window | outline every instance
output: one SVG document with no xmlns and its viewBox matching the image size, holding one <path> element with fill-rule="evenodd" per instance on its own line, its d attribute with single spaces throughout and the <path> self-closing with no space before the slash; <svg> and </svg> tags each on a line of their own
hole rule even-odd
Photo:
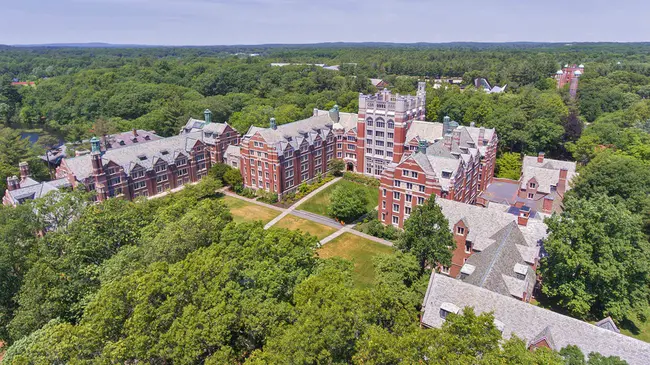
<svg viewBox="0 0 650 365">
<path fill-rule="evenodd" d="M 401 187 L 401 181 L 399 180 L 394 180 L 394 186 L 397 187 Z"/>
<path fill-rule="evenodd" d="M 408 182 L 406 183 L 406 187 L 408 190 L 412 190 L 413 188 L 413 184 Z"/>
<path fill-rule="evenodd" d="M 285 176 L 286 178 L 290 178 L 294 176 L 294 172 L 293 169 L 290 169 L 285 172 Z"/>
<path fill-rule="evenodd" d="M 366 153 L 371 154 L 372 154 L 372 150 L 373 152 L 372 148 L 366 148 Z"/>
<path fill-rule="evenodd" d="M 411 177 L 414 178 L 418 178 L 418 173 L 414 171 L 411 171 Z"/>
<path fill-rule="evenodd" d="M 138 181 L 140 182 L 136 182 L 133 184 L 134 190 L 136 190 L 141 189 L 146 187 L 146 181 Z"/>
<path fill-rule="evenodd" d="M 144 175 L 144 170 L 137 170 L 132 172 L 132 178 L 135 179 L 142 178 Z"/>
<path fill-rule="evenodd" d="M 465 248 L 465 253 L 471 253 L 472 251 L 472 243 L 470 241 L 466 241 Z"/>
<path fill-rule="evenodd" d="M 422 197 L 418 197 L 417 204 L 420 205 L 424 204 L 424 200 L 426 200 Z"/>
<path fill-rule="evenodd" d="M 322 154 L 322 150 L 317 150 L 314 155 L 317 157 L 321 156 Z"/>
<path fill-rule="evenodd" d="M 372 136 L 373 135 L 373 131 L 371 130 L 366 130 L 366 134 L 369 136 Z"/>
<path fill-rule="evenodd" d="M 307 163 L 303 164 L 301 166 L 301 171 L 303 172 L 308 170 L 309 166 L 309 164 Z"/>
<path fill-rule="evenodd" d="M 402 170 L 402 176 L 409 176 L 409 171 L 407 170 Z"/>
<path fill-rule="evenodd" d="M 287 180 L 286 185 L 287 188 L 289 188 L 293 186 L 293 179 L 289 180 Z"/>
<path fill-rule="evenodd" d="M 348 144 L 347 147 L 348 150 L 355 150 L 355 145 L 353 144 Z"/>
<path fill-rule="evenodd" d="M 372 119 L 368 119 L 366 123 L 367 123 L 368 126 L 373 126 L 373 121 Z"/>
<path fill-rule="evenodd" d="M 528 193 L 528 199 L 534 199 L 534 193 Z"/>
<path fill-rule="evenodd" d="M 405 201 L 410 203 L 411 201 L 412 203 L 412 195 L 408 194 L 406 194 L 405 197 Z"/>
<path fill-rule="evenodd" d="M 387 193 L 387 191 L 388 190 L 384 189 L 382 191 L 382 196 L 385 197 L 386 197 Z"/>
<path fill-rule="evenodd" d="M 308 180 L 308 173 L 303 173 L 301 176 L 301 180 L 303 181 Z"/>
<path fill-rule="evenodd" d="M 395 147 L 394 146 L 393 142 L 387 142 L 386 145 L 387 147 L 391 148 Z"/>
<path fill-rule="evenodd" d="M 390 119 L 387 123 L 387 127 L 390 129 L 394 129 L 394 122 L 391 120 Z"/>
<path fill-rule="evenodd" d="M 319 166 L 321 163 L 322 159 L 319 157 L 317 158 L 316 158 L 314 162 L 315 166 Z"/>
<path fill-rule="evenodd" d="M 375 137 L 384 137 L 384 132 L 377 131 L 375 135 L 377 136 Z"/>
<path fill-rule="evenodd" d="M 387 135 L 388 138 L 390 139 L 394 138 L 394 133 L 390 132 L 388 132 Z"/>
<path fill-rule="evenodd" d="M 342 143 L 338 143 L 337 145 L 337 149 L 342 149 Z"/>
<path fill-rule="evenodd" d="M 405 213 L 406 215 L 410 215 L 411 213 L 411 207 L 405 207 Z"/>
<path fill-rule="evenodd" d="M 378 120 L 377 122 L 376 120 L 376 127 L 381 128 L 385 128 L 385 123 L 382 121 Z"/>
<path fill-rule="evenodd" d="M 536 187 L 536 183 L 532 182 L 529 184 L 529 186 L 531 189 L 535 189 Z"/>
<path fill-rule="evenodd" d="M 386 209 L 386 201 L 382 201 L 382 209 Z"/>
<path fill-rule="evenodd" d="M 110 179 L 109 180 L 109 185 L 114 185 L 119 184 L 121 180 L 119 176 L 115 177 L 114 177 Z"/>
<path fill-rule="evenodd" d="M 305 162 L 308 161 L 309 157 L 308 155 L 305 155 L 301 156 L 300 160 L 301 162 Z"/>
<path fill-rule="evenodd" d="M 166 170 L 167 166 L 163 164 L 160 164 L 155 166 L 155 172 L 158 173 L 162 172 L 162 171 Z"/>
<path fill-rule="evenodd" d="M 393 204 L 393 212 L 399 212 L 400 208 L 401 207 L 397 204 Z"/>
<path fill-rule="evenodd" d="M 385 221 L 386 217 L 386 214 L 384 213 L 382 213 L 381 218 L 382 216 L 381 220 L 384 221 Z"/>
<path fill-rule="evenodd" d="M 389 157 L 393 157 L 393 152 L 388 151 L 387 153 L 386 151 L 386 156 Z"/>
<path fill-rule="evenodd" d="M 347 140 L 350 141 L 354 142 L 355 140 L 356 142 L 356 138 L 353 136 L 347 136 Z"/>
<path fill-rule="evenodd" d="M 290 161 L 285 161 L 283 164 L 285 168 L 289 168 L 293 167 L 293 160 L 288 160 Z"/>
<path fill-rule="evenodd" d="M 368 145 L 372 145 L 373 143 L 372 144 L 372 139 L 366 139 L 366 144 Z"/>
<path fill-rule="evenodd" d="M 285 158 L 291 158 L 293 154 L 291 150 L 287 150 L 286 152 L 285 150 L 284 157 Z"/>
<path fill-rule="evenodd" d="M 394 194 L 392 195 L 394 195 L 393 199 L 398 200 L 399 200 L 401 196 L 400 192 L 394 192 Z"/>
<path fill-rule="evenodd" d="M 457 235 L 464 235 L 465 231 L 465 229 L 466 228 L 458 226 L 460 227 L 456 227 L 456 231 Z"/>
<path fill-rule="evenodd" d="M 166 174 L 164 175 L 160 175 L 156 177 L 157 184 L 158 183 L 163 182 L 168 180 L 168 176 Z"/>
<path fill-rule="evenodd" d="M 419 187 L 419 191 L 421 192 L 425 192 L 425 187 L 424 185 L 420 185 Z"/>
<path fill-rule="evenodd" d="M 197 161 L 201 161 L 205 159 L 205 155 L 203 154 L 198 154 L 198 156 L 197 154 L 195 158 L 196 160 Z"/>
<path fill-rule="evenodd" d="M 385 151 L 381 150 L 376 149 L 375 152 L 376 155 L 383 156 L 384 154 L 384 152 Z"/>
<path fill-rule="evenodd" d="M 392 223 L 396 225 L 400 224 L 399 223 L 399 217 L 397 216 L 393 216 L 392 219 Z"/>
<path fill-rule="evenodd" d="M 342 156 L 342 152 L 337 152 L 337 158 L 341 158 Z"/>
<path fill-rule="evenodd" d="M 441 266 L 440 271 L 440 272 L 444 274 L 449 275 L 450 271 L 450 269 L 449 267 Z M 447 313 L 447 314 L 451 312 L 448 312 L 441 309 L 441 317 L 443 311 Z M 445 315 L 446 316 L 442 318 L 444 318 L 447 316 Z"/>
</svg>

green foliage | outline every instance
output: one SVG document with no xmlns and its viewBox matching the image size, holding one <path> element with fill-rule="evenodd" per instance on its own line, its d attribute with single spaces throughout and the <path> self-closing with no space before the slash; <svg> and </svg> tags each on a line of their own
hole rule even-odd
<svg viewBox="0 0 650 365">
<path fill-rule="evenodd" d="M 350 181 L 367 186 L 371 187 L 375 187 L 378 188 L 381 182 L 377 179 L 365 176 L 360 174 L 350 172 L 346 172 L 342 175 L 344 179 Z"/>
<path fill-rule="evenodd" d="M 225 174 L 232 169 L 230 166 L 224 163 L 218 163 L 213 165 L 212 165 L 209 171 L 208 170 L 208 175 L 217 181 L 224 185 L 228 185 L 225 181 Z"/>
<path fill-rule="evenodd" d="M 354 185 L 347 188 L 340 186 L 338 187 L 332 192 L 330 205 L 328 209 L 328 214 L 332 217 L 341 221 L 350 222 L 367 213 L 366 206 L 368 202 L 366 197 L 365 190 L 361 187 Z"/>
<path fill-rule="evenodd" d="M 507 152 L 501 155 L 496 161 L 496 167 L 497 171 L 496 176 L 500 178 L 510 179 L 515 180 L 519 180 L 521 175 L 522 167 L 522 160 L 520 154 Z"/>
<path fill-rule="evenodd" d="M 343 160 L 337 159 L 332 159 L 327 163 L 328 165 L 328 171 L 331 171 L 333 175 L 338 177 L 343 175 L 343 171 L 345 168 L 345 163 Z"/>
<path fill-rule="evenodd" d="M 235 191 L 240 191 L 243 187 L 243 179 L 241 175 L 241 172 L 237 169 L 230 168 L 229 170 L 224 173 L 223 178 L 225 185 L 229 186 Z"/>
<path fill-rule="evenodd" d="M 355 228 L 364 233 L 369 234 L 373 236 L 391 241 L 397 241 L 401 234 L 400 230 L 391 225 L 384 225 L 376 218 L 369 219 L 371 220 L 366 219 L 360 224 Z"/>
<path fill-rule="evenodd" d="M 614 204 L 614 199 L 598 194 L 590 200 L 571 198 L 565 200 L 565 210 L 560 216 L 556 215 L 546 220 L 550 234 L 543 244 L 549 255 L 542 259 L 540 271 L 543 281 L 542 291 L 554 303 L 565 309 L 575 317 L 597 319 L 610 316 L 617 321 L 622 321 L 630 310 L 647 307 L 650 296 L 650 244 L 642 232 L 641 219 L 629 212 L 623 204 Z"/>
<path fill-rule="evenodd" d="M 435 203 L 435 196 L 431 196 L 423 205 L 419 205 L 415 207 L 408 220 L 404 221 L 404 231 L 397 243 L 397 247 L 404 252 L 409 252 L 416 256 L 420 264 L 421 270 L 425 269 L 427 265 L 434 267 L 438 265 L 447 266 L 451 265 L 452 251 L 450 248 L 456 245 L 449 227 L 449 223 L 442 212 L 440 206 Z"/>
</svg>

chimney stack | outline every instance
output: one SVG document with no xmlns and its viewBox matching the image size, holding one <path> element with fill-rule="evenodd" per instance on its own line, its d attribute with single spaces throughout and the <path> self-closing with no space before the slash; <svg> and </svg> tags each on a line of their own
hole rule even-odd
<svg viewBox="0 0 650 365">
<path fill-rule="evenodd" d="M 20 175 L 21 181 L 25 181 L 27 177 L 31 176 L 30 175 L 30 171 L 28 163 L 23 161 L 19 163 Z"/>
<path fill-rule="evenodd" d="M 204 117 L 205 123 L 206 125 L 211 123 L 212 121 L 212 112 L 208 109 L 207 108 L 204 112 Z"/>
<path fill-rule="evenodd" d="M 132 131 L 134 137 L 137 137 L 138 135 L 137 130 L 135 127 Z"/>
<path fill-rule="evenodd" d="M 278 129 L 277 128 L 276 119 L 272 117 L 271 119 L 270 117 L 270 128 L 274 130 Z"/>
<path fill-rule="evenodd" d="M 544 162 L 545 154 L 544 152 L 540 152 L 538 153 L 537 162 L 541 164 L 542 163 Z"/>
<path fill-rule="evenodd" d="M 15 176 L 9 177 L 7 177 L 7 190 L 12 191 L 19 189 L 20 189 L 20 183 L 18 177 L 14 175 Z"/>
<path fill-rule="evenodd" d="M 548 195 L 544 197 L 543 202 L 543 209 L 544 213 L 551 213 L 553 208 L 553 202 L 554 200 L 552 196 Z"/>
<path fill-rule="evenodd" d="M 568 170 L 565 168 L 561 168 L 559 174 L 559 179 L 556 190 L 561 194 L 564 194 L 566 190 L 567 180 Z"/>
<path fill-rule="evenodd" d="M 530 209 L 528 206 L 524 206 L 519 209 L 518 224 L 522 226 L 527 226 L 528 221 L 530 216 Z"/>
</svg>

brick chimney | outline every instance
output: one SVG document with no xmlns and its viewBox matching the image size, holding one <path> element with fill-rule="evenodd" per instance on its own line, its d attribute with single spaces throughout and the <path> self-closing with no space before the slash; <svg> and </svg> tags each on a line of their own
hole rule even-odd
<svg viewBox="0 0 650 365">
<path fill-rule="evenodd" d="M 554 199 L 550 196 L 545 196 L 543 200 L 543 209 L 544 213 L 550 213 L 552 212 L 553 204 Z"/>
<path fill-rule="evenodd" d="M 568 170 L 565 168 L 561 168 L 559 174 L 559 179 L 556 190 L 561 194 L 564 194 L 566 190 Z"/>
<path fill-rule="evenodd" d="M 9 177 L 7 177 L 7 190 L 12 191 L 19 189 L 20 189 L 20 182 L 17 176 L 13 175 L 15 176 Z"/>
<path fill-rule="evenodd" d="M 27 162 L 21 162 L 19 163 L 20 175 L 21 181 L 25 181 L 27 177 L 31 176 L 30 175 L 30 171 L 29 166 Z"/>
<path fill-rule="evenodd" d="M 519 210 L 518 223 L 519 225 L 523 226 L 527 226 L 528 221 L 530 216 L 530 209 L 528 206 L 524 206 Z"/>
<path fill-rule="evenodd" d="M 137 137 L 138 136 L 137 129 L 134 128 L 132 131 L 134 137 Z"/>
<path fill-rule="evenodd" d="M 544 152 L 540 152 L 538 153 L 537 162 L 541 164 L 542 163 L 544 162 L 545 153 Z"/>
</svg>

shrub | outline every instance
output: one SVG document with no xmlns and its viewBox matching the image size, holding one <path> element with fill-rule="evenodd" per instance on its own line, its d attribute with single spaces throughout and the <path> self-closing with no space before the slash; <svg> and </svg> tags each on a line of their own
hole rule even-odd
<svg viewBox="0 0 650 365">
<path fill-rule="evenodd" d="M 227 170 L 223 176 L 224 183 L 229 186 L 235 191 L 241 191 L 243 187 L 243 179 L 239 170 L 231 168 L 228 171 Z"/>
<path fill-rule="evenodd" d="M 233 168 L 226 164 L 222 163 L 217 163 L 211 167 L 208 173 L 209 177 L 210 176 L 221 183 L 225 185 L 226 184 L 224 178 L 225 174 L 229 171 L 234 170 Z"/>
<path fill-rule="evenodd" d="M 346 172 L 342 175 L 344 179 L 364 185 L 374 187 L 379 187 L 380 183 L 381 182 L 377 179 L 365 176 L 360 174 L 350 172 Z"/>
<path fill-rule="evenodd" d="M 333 159 L 328 162 L 328 168 L 332 173 L 333 175 L 338 177 L 342 176 L 345 165 L 344 161 L 339 159 Z"/>
</svg>

